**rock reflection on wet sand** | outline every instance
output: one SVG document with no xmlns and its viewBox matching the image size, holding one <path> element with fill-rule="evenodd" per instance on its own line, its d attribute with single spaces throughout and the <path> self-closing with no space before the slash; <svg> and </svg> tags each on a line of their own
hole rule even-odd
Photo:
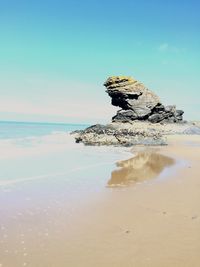
<svg viewBox="0 0 200 267">
<path fill-rule="evenodd" d="M 157 177 L 166 167 L 172 166 L 175 162 L 175 160 L 169 157 L 160 154 L 155 152 L 156 151 L 141 151 L 143 152 L 138 152 L 136 156 L 131 158 L 127 160 L 120 161 L 116 163 L 117 167 L 120 167 L 120 169 L 115 170 L 111 173 L 111 177 L 109 181 L 108 182 L 108 187 L 127 186 L 132 185 L 138 182 L 143 182 L 143 181 Z"/>
</svg>

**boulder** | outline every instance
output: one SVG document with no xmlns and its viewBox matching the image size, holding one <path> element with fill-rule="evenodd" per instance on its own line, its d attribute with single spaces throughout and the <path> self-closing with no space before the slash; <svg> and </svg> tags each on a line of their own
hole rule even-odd
<svg viewBox="0 0 200 267">
<path fill-rule="evenodd" d="M 164 122 L 176 123 L 183 120 L 182 116 L 184 112 L 181 110 L 176 110 L 176 106 L 172 105 L 168 106 L 164 106 L 161 102 L 158 96 L 141 83 L 134 79 L 130 77 L 124 76 L 116 76 L 112 77 L 109 77 L 104 84 L 106 91 L 111 98 L 112 105 L 121 107 L 123 109 L 119 111 L 112 119 L 113 122 L 130 122 L 136 120 L 145 120 L 149 121 L 153 123 Z"/>
<path fill-rule="evenodd" d="M 113 77 L 109 77 L 104 84 L 106 91 L 111 98 L 112 105 L 117 106 L 121 108 L 113 118 L 111 124 L 103 125 L 98 124 L 87 128 L 84 130 L 74 132 L 76 143 L 82 142 L 87 145 L 121 145 L 125 146 L 140 145 L 165 145 L 166 143 L 165 134 L 186 133 L 199 133 L 200 128 L 193 125 L 193 127 L 188 129 L 188 125 L 183 120 L 183 110 L 177 110 L 175 105 L 164 106 L 157 95 L 142 84 L 133 78 L 124 76 L 115 76 Z"/>
<path fill-rule="evenodd" d="M 150 114 L 152 109 L 157 105 L 161 102 L 160 101 L 157 95 L 156 95 L 148 89 L 141 83 L 137 81 L 130 77 L 118 76 L 114 77 L 112 77 L 108 78 L 104 84 L 107 90 L 106 91 L 112 99 L 112 105 L 121 107 L 124 110 L 133 110 L 138 118 L 141 119 L 145 118 L 148 114 Z"/>
</svg>

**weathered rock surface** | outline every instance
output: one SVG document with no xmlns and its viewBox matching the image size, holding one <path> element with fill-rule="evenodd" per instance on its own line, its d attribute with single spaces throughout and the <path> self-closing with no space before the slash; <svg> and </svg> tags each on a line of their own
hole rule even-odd
<svg viewBox="0 0 200 267">
<path fill-rule="evenodd" d="M 146 121 L 135 121 L 131 123 L 127 122 L 128 123 L 113 122 L 109 124 L 105 125 L 101 125 L 97 124 L 80 131 L 76 131 L 72 133 L 75 137 L 76 143 L 82 142 L 87 145 L 112 145 L 121 146 L 144 145 L 167 145 L 167 135 L 185 135 L 196 134 L 200 135 L 200 124 L 188 123 L 153 123 Z"/>
<path fill-rule="evenodd" d="M 176 106 L 166 106 L 162 105 L 160 100 L 158 96 L 147 88 L 141 83 L 137 81 L 130 77 L 122 76 L 115 76 L 107 79 L 104 85 L 107 89 L 106 91 L 112 99 L 111 101 L 112 105 L 121 107 L 122 109 L 117 112 L 117 114 L 112 119 L 113 122 L 129 122 L 135 120 L 147 120 L 153 123 L 164 122 L 169 122 L 171 123 L 180 122 L 184 119 L 182 116 L 184 112 L 181 110 L 176 110 Z"/>
<path fill-rule="evenodd" d="M 168 106 L 164 106 L 157 95 L 152 92 L 142 84 L 133 79 L 133 78 L 121 76 L 109 77 L 104 84 L 107 90 L 106 91 L 112 99 L 112 105 L 117 106 L 121 108 L 113 118 L 111 123 L 107 125 L 94 125 L 83 130 L 74 132 L 75 138 L 77 143 L 82 142 L 87 145 L 120 145 L 124 146 L 141 145 L 163 145 L 167 144 L 166 139 L 166 135 L 175 134 L 200 134 L 200 125 L 198 122 L 188 123 L 183 120 L 183 110 L 176 110 L 176 106 L 172 105 Z"/>
<path fill-rule="evenodd" d="M 84 130 L 75 132 L 75 139 L 77 143 L 82 142 L 87 145 L 121 145 L 125 146 L 140 145 L 165 145 L 166 141 L 165 140 L 160 132 L 153 129 L 152 130 L 142 129 L 135 129 L 134 127 L 130 127 L 129 123 L 125 124 L 121 127 L 118 123 L 112 123 L 108 125 L 102 125 L 98 124 L 87 128 Z"/>
</svg>

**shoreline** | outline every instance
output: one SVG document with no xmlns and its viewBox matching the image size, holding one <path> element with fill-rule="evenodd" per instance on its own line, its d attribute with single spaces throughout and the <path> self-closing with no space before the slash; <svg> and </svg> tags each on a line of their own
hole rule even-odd
<svg viewBox="0 0 200 267">
<path fill-rule="evenodd" d="M 167 267 L 171 266 L 176 267 L 187 267 L 191 266 L 196 267 L 200 265 L 199 253 L 200 247 L 200 214 L 199 197 L 200 193 L 199 180 L 199 170 L 200 136 L 170 136 L 168 139 L 169 145 L 160 148 L 160 153 L 168 156 L 173 157 L 186 161 L 185 166 L 178 168 L 169 176 L 165 180 L 152 179 L 150 183 L 140 183 L 135 186 L 129 187 L 109 189 L 105 199 L 100 201 L 90 210 L 84 215 L 89 219 L 85 220 L 80 219 L 83 223 L 77 234 L 84 238 L 76 244 L 76 249 L 70 249 L 72 254 L 66 262 L 72 266 L 79 266 L 80 262 L 85 262 L 80 266 L 109 266 L 116 267 L 124 266 L 129 267 L 133 266 L 142 267 Z M 75 260 L 75 251 L 79 256 L 79 260 Z M 195 143 L 195 147 L 188 144 L 188 141 Z M 83 251 L 80 247 L 85 246 Z M 92 250 L 92 255 L 88 252 Z"/>
<path fill-rule="evenodd" d="M 0 233 L 2 237 L 0 241 L 0 256 L 2 266 L 23 266 L 23 262 L 28 266 L 46 267 L 53 265 L 61 267 L 69 266 L 84 267 L 119 267 L 123 266 L 130 267 L 134 266 L 141 267 L 190 267 L 199 267 L 200 263 L 199 255 L 200 245 L 200 207 L 199 202 L 200 191 L 199 174 L 200 136 L 167 136 L 169 145 L 152 148 L 163 157 L 150 161 L 147 154 L 144 158 L 128 157 L 129 152 L 127 148 L 99 147 L 95 150 L 89 147 L 82 147 L 79 157 L 87 163 L 91 161 L 96 162 L 109 160 L 111 153 L 116 160 L 126 165 L 133 164 L 140 175 L 145 163 L 147 173 L 161 173 L 160 168 L 156 168 L 154 161 L 161 160 L 161 169 L 168 163 L 170 168 L 163 179 L 158 178 L 151 178 L 129 186 L 115 187 L 107 187 L 110 171 L 103 166 L 97 166 L 93 169 L 81 170 L 71 177 L 55 177 L 44 179 L 32 180 L 26 183 L 19 183 L 12 185 L 8 191 L 2 192 L 2 199 L 4 204 L 1 211 L 2 219 L 0 226 Z M 171 165 L 170 157 L 185 162 L 184 166 Z M 145 146 L 133 147 L 133 152 L 141 151 Z M 67 155 L 62 151 L 60 159 Z M 128 178 L 130 173 L 125 171 Z M 119 156 L 124 159 L 119 161 Z M 76 153 L 74 159 L 78 157 Z M 113 172 L 117 169 L 113 167 Z"/>
</svg>

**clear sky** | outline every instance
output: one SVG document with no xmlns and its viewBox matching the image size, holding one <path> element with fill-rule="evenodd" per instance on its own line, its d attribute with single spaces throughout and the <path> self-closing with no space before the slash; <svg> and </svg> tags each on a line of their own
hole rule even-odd
<svg viewBox="0 0 200 267">
<path fill-rule="evenodd" d="M 17 120 L 71 122 L 100 122 L 107 121 L 117 110 L 113 108 L 102 84 L 109 75 L 129 75 L 141 81 L 160 96 L 161 100 L 166 104 L 177 104 L 178 108 L 185 110 L 185 119 L 200 119 L 200 2 L 196 0 L 109 0 L 86 0 L 82 1 L 70 0 L 1 0 L 0 6 L 0 120 Z"/>
</svg>

